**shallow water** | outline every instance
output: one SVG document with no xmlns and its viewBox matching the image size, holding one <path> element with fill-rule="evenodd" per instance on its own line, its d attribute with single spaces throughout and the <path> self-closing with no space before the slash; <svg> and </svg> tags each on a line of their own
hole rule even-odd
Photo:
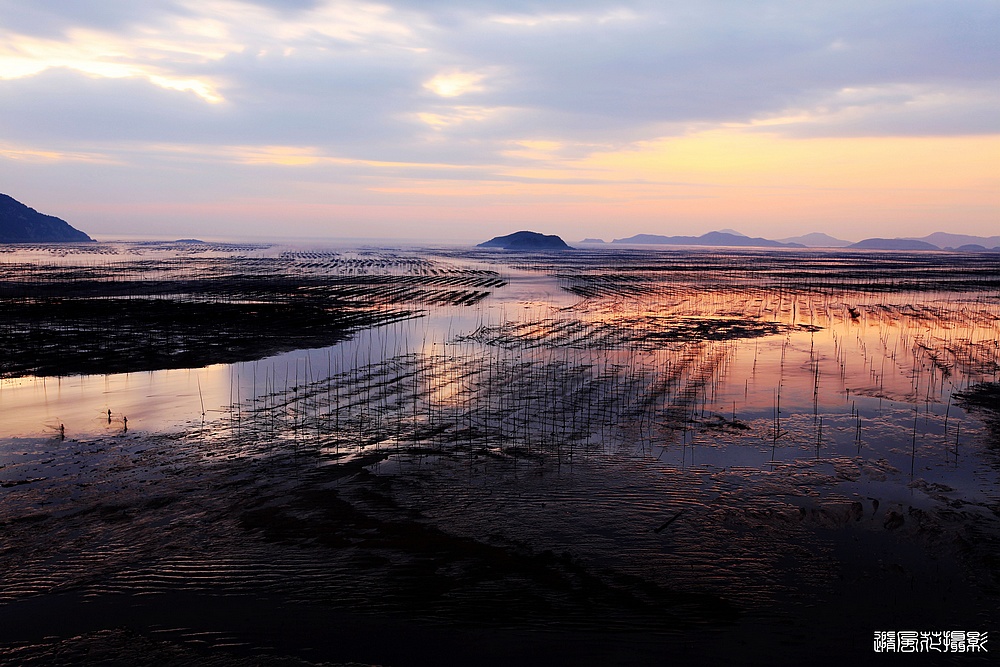
<svg viewBox="0 0 1000 667">
<path fill-rule="evenodd" d="M 215 418 L 242 399 L 286 389 L 320 377 L 376 363 L 388 357 L 423 351 L 488 322 L 503 322 L 509 314 L 529 310 L 536 313 L 567 306 L 580 300 L 561 289 L 553 278 L 536 272 L 509 268 L 505 270 L 506 286 L 496 289 L 489 302 L 475 308 L 435 307 L 421 309 L 416 319 L 356 332 L 350 339 L 329 347 L 284 353 L 249 362 L 210 365 L 205 367 L 102 375 L 0 378 L 0 411 L 5 415 L 0 425 L 0 438 L 57 435 L 62 424 L 68 437 L 84 437 L 121 433 L 127 416 L 129 428 L 155 432 L 171 431 Z M 51 261 L 72 267 L 81 254 L 88 261 L 92 254 L 148 258 L 174 262 L 180 259 L 169 244 L 151 245 L 114 244 L 103 252 L 59 254 L 39 249 L 6 253 L 8 261 Z M 290 250 L 250 246 L 254 257 L 273 257 Z M 233 250 L 221 249 L 197 254 L 224 259 L 227 253 L 245 254 L 239 246 Z M 432 252 L 426 255 L 432 261 L 439 259 Z"/>
<path fill-rule="evenodd" d="M 508 283 L 474 305 L 424 307 L 420 317 L 368 329 L 337 345 L 243 363 L 125 375 L 9 379 L 0 383 L 3 565 L 0 614 L 14 615 L 40 596 L 79 595 L 110 611 L 103 626 L 65 625 L 65 636 L 126 626 L 148 635 L 160 625 L 129 625 L 108 601 L 123 595 L 134 608 L 146 596 L 238 597 L 257 610 L 279 606 L 305 626 L 346 612 L 371 614 L 361 635 L 396 617 L 427 628 L 465 628 L 453 638 L 463 659 L 476 659 L 475 631 L 512 632 L 496 657 L 515 659 L 517 643 L 539 647 L 539 632 L 600 636 L 620 649 L 575 656 L 585 664 L 650 664 L 661 651 L 707 642 L 684 660 L 762 655 L 777 641 L 792 663 L 819 652 L 834 659 L 869 655 L 874 629 L 994 629 L 998 586 L 994 557 L 1000 540 L 1000 485 L 996 435 L 988 413 L 963 409 L 957 392 L 998 379 L 1000 288 L 960 256 L 888 256 L 895 268 L 881 275 L 851 256 L 783 253 L 586 253 L 540 257 L 440 250 L 416 255 L 455 266 L 494 266 Z M 411 655 L 355 644 L 306 646 L 291 630 L 271 640 L 289 655 L 408 664 L 448 662 L 427 644 Z M 186 647 L 198 632 L 259 655 L 253 621 L 189 621 L 180 607 L 155 622 L 176 625 L 170 640 Z M 66 647 L 39 638 L 16 650 L 50 657 Z"/>
</svg>

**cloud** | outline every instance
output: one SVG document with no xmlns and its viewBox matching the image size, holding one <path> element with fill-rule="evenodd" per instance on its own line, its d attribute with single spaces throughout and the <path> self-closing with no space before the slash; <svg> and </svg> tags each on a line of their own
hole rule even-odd
<svg viewBox="0 0 1000 667">
<path fill-rule="evenodd" d="M 308 1 L 164 0 L 148 3 L 107 2 L 0 4 L 15 17 L 8 25 L 5 53 L 9 76 L 39 75 L 56 66 L 84 72 L 96 91 L 102 77 L 143 78 L 156 86 L 194 93 L 207 102 L 227 102 L 237 109 L 227 117 L 247 133 L 261 132 L 263 142 L 298 141 L 309 131 L 319 143 L 342 140 L 333 124 L 371 140 L 379 128 L 404 150 L 422 142 L 429 124 L 437 145 L 451 137 L 464 142 L 473 131 L 489 143 L 536 138 L 586 144 L 627 143 L 714 123 L 750 123 L 776 117 L 803 118 L 802 127 L 786 123 L 788 133 L 816 131 L 815 117 L 830 116 L 830 106 L 849 105 L 852 131 L 938 133 L 995 131 L 980 113 L 1000 83 L 1000 10 L 995 3 L 884 2 L 807 3 L 784 1 L 751 4 L 726 1 L 663 4 L 639 2 L 390 2 L 382 4 Z M 909 86 L 895 104 L 875 97 L 846 103 L 844 90 L 900 91 Z M 947 92 L 947 104 L 928 101 Z M 135 97 L 128 108 L 142 116 Z M 216 116 L 205 108 L 208 127 Z"/>
<path fill-rule="evenodd" d="M 31 142 L 49 146 L 91 145 L 101 144 L 110 148 L 119 143 L 142 141 L 179 141 L 224 130 L 227 111 L 206 103 L 192 92 L 166 89 L 139 78 L 109 78 L 88 76 L 72 70 L 60 68 L 49 70 L 32 77 L 0 81 L 0 113 L 4 117 L 5 137 L 8 141 Z"/>
<path fill-rule="evenodd" d="M 481 83 L 486 76 L 481 73 L 452 70 L 437 74 L 422 85 L 427 89 L 442 97 L 448 98 L 455 97 L 472 92 L 477 92 L 485 90 Z"/>
<path fill-rule="evenodd" d="M 463 179 L 506 184 L 516 179 L 585 188 L 600 178 L 639 182 L 641 176 L 575 172 L 591 156 L 612 155 L 671 138 L 706 137 L 713 130 L 805 140 L 818 137 L 940 137 L 1000 133 L 1000 6 L 994 0 L 901 0 L 828 2 L 707 0 L 666 3 L 641 0 L 386 0 L 378 3 L 337 0 L 34 0 L 0 0 L 0 112 L 7 158 L 38 164 L 158 165 L 160 179 L 176 178 L 178 193 L 209 164 L 235 179 L 294 170 L 295 178 L 346 197 L 343 183 L 392 191 L 431 191 L 427 183 L 440 179 L 442 192 Z M 200 180 L 222 186 L 223 173 Z M 350 196 L 369 202 L 367 191 Z M 507 184 L 485 189 L 508 192 Z"/>
<path fill-rule="evenodd" d="M 744 126 L 768 132 L 776 132 L 793 137 L 866 137 L 1000 135 L 1000 98 L 993 87 L 965 87 L 891 84 L 884 86 L 871 86 L 860 88 L 844 88 L 817 99 L 812 107 L 786 110 L 785 115 L 756 118 Z"/>
<path fill-rule="evenodd" d="M 466 56 L 461 65 L 471 70 L 502 62 L 509 76 L 505 87 L 497 86 L 485 101 L 539 110 L 566 133 L 584 132 L 588 124 L 596 133 L 647 134 L 663 123 L 738 122 L 817 104 L 842 89 L 902 84 L 983 90 L 1000 81 L 1000 45 L 985 36 L 1000 29 L 1000 13 L 982 2 L 963 11 L 940 12 L 933 3 L 908 3 L 907 12 L 891 13 L 902 8 L 896 3 L 877 3 L 869 10 L 855 3 L 820 5 L 813 3 L 768 3 L 769 12 L 749 3 L 699 3 L 637 13 L 616 22 L 603 22 L 604 12 L 581 13 L 576 22 L 554 22 L 544 27 L 500 24 L 484 19 L 449 33 L 444 40 L 450 50 Z M 872 114 L 882 107 L 870 106 Z"/>
</svg>

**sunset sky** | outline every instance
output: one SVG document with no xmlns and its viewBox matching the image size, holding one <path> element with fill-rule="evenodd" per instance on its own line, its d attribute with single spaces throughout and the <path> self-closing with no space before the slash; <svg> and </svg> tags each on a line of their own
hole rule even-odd
<svg viewBox="0 0 1000 667">
<path fill-rule="evenodd" d="M 641 233 L 694 235 L 728 227 L 752 236 L 781 238 L 819 230 L 850 241 L 873 236 L 921 236 L 937 231 L 1000 235 L 1000 3 L 995 0 L 764 1 L 710 0 L 663 2 L 584 0 L 399 0 L 377 3 L 299 0 L 0 0 L 0 191 L 102 239 L 133 235 L 156 237 L 342 237 L 478 240 L 521 229 L 608 240 Z"/>
</svg>

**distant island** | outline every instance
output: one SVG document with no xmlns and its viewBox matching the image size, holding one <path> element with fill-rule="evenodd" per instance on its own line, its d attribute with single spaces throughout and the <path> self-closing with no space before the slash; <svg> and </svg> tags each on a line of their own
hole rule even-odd
<svg viewBox="0 0 1000 667">
<path fill-rule="evenodd" d="M 942 232 L 936 232 L 918 239 L 935 245 L 942 249 L 952 249 L 971 252 L 994 251 L 1000 250 L 1000 236 L 982 237 Z M 980 246 L 974 249 L 973 246 Z"/>
<path fill-rule="evenodd" d="M 484 248 L 499 248 L 511 250 L 559 250 L 572 249 L 558 235 L 545 235 L 530 231 L 520 231 L 508 235 L 495 237 L 476 246 Z"/>
<path fill-rule="evenodd" d="M 983 237 L 937 232 L 922 238 L 869 238 L 855 243 L 817 232 L 776 240 L 757 237 L 752 238 L 732 229 L 707 232 L 700 236 L 670 236 L 651 234 L 639 234 L 626 238 L 612 240 L 612 244 L 651 244 L 720 247 L 801 248 L 830 248 L 868 250 L 925 251 L 1000 252 L 1000 236 Z M 600 239 L 588 239 L 580 243 L 603 243 Z"/>
<path fill-rule="evenodd" d="M 847 248 L 854 249 L 899 250 L 918 251 L 934 251 L 941 249 L 937 246 L 927 242 L 914 239 L 896 239 L 870 238 L 847 246 Z"/>
<path fill-rule="evenodd" d="M 76 229 L 60 218 L 40 213 L 5 194 L 0 194 L 0 243 L 36 243 L 59 242 L 93 242 L 93 239 L 83 232 Z"/>
<path fill-rule="evenodd" d="M 851 246 L 852 242 L 847 240 L 839 239 L 823 233 L 818 232 L 814 232 L 803 235 L 779 240 L 784 243 L 794 243 L 803 245 L 807 247 L 838 248 Z"/>
<path fill-rule="evenodd" d="M 613 244 L 651 244 L 737 247 L 778 247 L 801 248 L 806 247 L 802 244 L 796 243 L 787 243 L 761 238 L 752 238 L 730 231 L 712 231 L 697 237 L 689 236 L 667 236 L 648 234 L 639 234 L 631 237 L 612 240 Z"/>
</svg>

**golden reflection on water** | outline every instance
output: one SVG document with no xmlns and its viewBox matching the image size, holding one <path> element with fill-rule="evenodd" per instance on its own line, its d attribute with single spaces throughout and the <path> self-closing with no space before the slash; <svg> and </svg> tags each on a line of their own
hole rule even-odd
<svg viewBox="0 0 1000 667">
<path fill-rule="evenodd" d="M 819 263 L 818 282 L 799 284 L 791 275 L 801 270 L 796 255 L 655 255 L 613 260 L 612 268 L 591 264 L 586 255 L 535 267 L 530 262 L 501 268 L 507 284 L 473 307 L 429 307 L 420 321 L 361 332 L 352 340 L 326 350 L 287 354 L 258 362 L 126 375 L 6 380 L 0 383 L 0 405 L 12 417 L 4 421 L 7 434 L 31 434 L 65 425 L 75 434 L 108 432 L 106 413 L 130 417 L 132 428 L 160 429 L 210 421 L 231 405 L 230 424 L 242 425 L 258 411 L 281 407 L 299 423 L 327 420 L 331 409 L 364 423 L 380 423 L 401 409 L 402 400 L 341 410 L 339 400 L 371 399 L 372 390 L 347 389 L 330 396 L 331 376 L 396 358 L 409 367 L 412 381 L 396 383 L 408 396 L 410 423 L 463 424 L 465 434 L 499 432 L 498 441 L 513 443 L 552 438 L 582 445 L 647 452 L 679 444 L 685 449 L 696 438 L 746 442 L 751 433 L 775 453 L 781 443 L 831 440 L 853 420 L 856 446 L 873 430 L 864 423 L 889 403 L 952 420 L 952 393 L 983 381 L 997 380 L 999 301 L 990 291 L 883 290 L 876 280 L 864 284 L 872 289 L 845 289 L 847 271 L 835 262 L 806 257 L 800 264 Z M 310 387 L 327 381 L 325 404 L 299 405 Z M 807 434 L 788 429 L 794 415 L 809 415 L 816 424 Z M 311 271 L 323 271 L 330 258 L 300 253 Z M 379 260 L 366 257 L 350 271 L 385 270 Z M 434 272 L 426 262 L 413 260 L 414 271 Z M 338 377 L 338 384 L 358 383 L 358 375 Z M 392 381 L 396 370 L 383 370 L 382 381 Z M 453 265 L 482 258 L 448 258 Z"/>
<path fill-rule="evenodd" d="M 423 318 L 363 331 L 339 345 L 240 364 L 122 376 L 11 380 L 0 384 L 0 405 L 29 429 L 48 419 L 90 425 L 101 434 L 109 407 L 138 429 L 181 422 L 181 435 L 168 439 L 108 438 L 66 446 L 58 442 L 16 444 L 7 460 L 8 512 L 50 502 L 52 512 L 76 506 L 76 494 L 91 494 L 92 504 L 107 504 L 103 483 L 135 484 L 137 502 L 146 502 L 149 476 L 169 502 L 192 496 L 191 509 L 148 512 L 148 541 L 138 540 L 138 554 L 90 551 L 116 573 L 120 562 L 140 563 L 132 571 L 100 579 L 39 553 L 18 563 L 5 593 L 13 597 L 67 581 L 85 590 L 158 592 L 192 586 L 265 590 L 300 599 L 341 600 L 395 590 L 399 563 L 412 562 L 412 545 L 358 548 L 380 531 L 366 527 L 343 543 L 324 543 L 352 521 L 342 502 L 354 488 L 366 496 L 350 511 L 398 518 L 410 512 L 441 532 L 487 544 L 526 544 L 537 552 L 568 553 L 571 571 L 625 573 L 672 590 L 709 591 L 749 609 L 790 618 L 845 589 L 861 609 L 922 582 L 940 597 L 969 584 L 953 563 L 962 558 L 981 576 L 995 557 L 973 530 L 994 530 L 998 475 L 983 422 L 960 407 L 953 393 L 998 377 L 1000 314 L 998 289 L 895 289 L 877 282 L 910 279 L 888 273 L 848 289 L 862 272 L 826 259 L 813 282 L 793 276 L 816 257 L 756 254 L 646 254 L 628 257 L 610 254 L 520 260 L 507 285 L 476 305 L 428 307 Z M 179 517 L 190 522 L 167 537 L 190 562 L 200 581 L 161 577 L 163 528 Z M 135 524 L 94 521 L 93 527 L 135 545 Z M 45 465 L 75 474 L 82 484 L 70 490 L 55 474 L 41 479 Z M 253 531 L 240 523 L 248 506 L 263 509 Z M 509 256 L 470 256 L 466 261 L 510 263 Z M 445 576 L 461 579 L 466 551 Z M 583 606 L 552 607 L 574 619 Z M 461 593 L 481 598 L 480 579 Z M 277 541 L 261 539 L 256 528 L 276 531 Z M 346 555 L 357 547 L 367 558 L 352 562 Z M 498 590 L 513 579 L 500 572 Z M 239 574 L 225 571 L 230 555 Z M 219 521 L 202 520 L 207 507 Z"/>
</svg>

